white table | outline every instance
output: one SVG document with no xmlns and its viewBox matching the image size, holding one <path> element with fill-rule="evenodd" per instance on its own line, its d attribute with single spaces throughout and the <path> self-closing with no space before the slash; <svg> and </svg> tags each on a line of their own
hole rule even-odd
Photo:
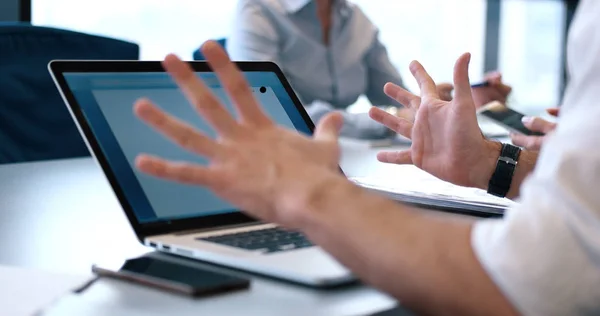
<svg viewBox="0 0 600 316">
<path fill-rule="evenodd" d="M 58 315 L 188 315 L 346 315 L 370 315 L 393 308 L 397 303 L 389 297 L 367 287 L 359 285 L 347 286 L 333 290 L 319 290 L 254 276 L 238 271 L 233 271 L 207 264 L 157 253 L 150 254 L 166 260 L 174 260 L 182 264 L 188 264 L 214 270 L 252 278 L 251 289 L 205 298 L 191 299 L 186 297 L 109 279 L 98 281 L 81 294 L 67 297 L 50 308 L 49 316 Z M 396 309 L 392 315 L 409 315 L 406 311 Z"/>
<path fill-rule="evenodd" d="M 0 266 L 0 315 L 23 316 L 30 316 L 37 312 L 42 308 L 51 304 L 62 297 L 70 291 L 84 284 L 90 278 L 87 276 L 66 274 L 15 267 Z"/>
<path fill-rule="evenodd" d="M 139 245 L 116 198 L 98 166 L 91 158 L 76 159 L 6 165 L 0 165 L 0 248 L 0 264 L 41 269 L 85 276 L 90 275 L 90 268 L 93 263 L 113 258 L 120 259 L 148 253 L 149 249 Z M 386 310 L 397 304 L 394 300 L 372 289 L 362 286 L 347 287 L 333 291 L 316 290 L 251 275 L 253 281 L 251 290 L 222 296 L 218 298 L 194 301 L 131 285 L 113 281 L 101 281 L 92 286 L 87 292 L 94 298 L 90 302 L 68 308 L 85 308 L 92 306 L 99 311 L 108 306 L 121 306 L 131 313 L 146 312 L 150 308 L 164 314 L 172 312 L 179 315 L 203 313 L 212 315 L 221 314 L 281 314 L 285 311 L 308 315 L 329 315 L 368 314 Z M 372 172 L 383 175 L 390 166 L 379 164 L 375 159 L 375 150 L 369 150 L 366 144 L 343 145 L 344 150 L 342 166 L 346 173 L 353 176 L 362 175 Z M 4 284 L 4 289 L 11 284 Z"/>
<path fill-rule="evenodd" d="M 114 194 L 101 170 L 91 158 L 79 158 L 66 160 L 0 165 L 0 249 L 0 264 L 46 269 L 59 272 L 76 273 L 88 273 L 91 265 L 99 259 L 108 258 L 121 258 L 145 253 L 150 251 L 139 244 Z M 393 176 L 396 166 L 379 163 L 376 159 L 376 152 L 380 149 L 373 149 L 363 142 L 344 142 L 343 148 L 341 167 L 348 176 Z"/>
</svg>

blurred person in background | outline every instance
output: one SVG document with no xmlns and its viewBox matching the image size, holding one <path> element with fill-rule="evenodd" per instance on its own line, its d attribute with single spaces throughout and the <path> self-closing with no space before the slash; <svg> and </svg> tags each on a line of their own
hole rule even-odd
<svg viewBox="0 0 600 316">
<path fill-rule="evenodd" d="M 345 109 L 356 102 L 361 95 L 365 95 L 372 105 L 382 107 L 394 115 L 412 118 L 413 112 L 407 109 L 390 106 L 393 102 L 382 90 L 387 81 L 404 87 L 401 76 L 390 60 L 385 46 L 380 42 L 377 28 L 357 5 L 345 0 L 240 0 L 234 19 L 233 31 L 227 41 L 227 52 L 233 60 L 273 61 L 280 66 L 313 120 L 317 122 L 326 114 L 334 110 Z M 341 135 L 355 138 L 372 139 L 394 137 L 395 133 L 370 118 L 367 113 L 353 113 L 343 112 L 344 120 Z M 485 76 L 488 86 L 473 89 L 473 95 L 476 105 L 480 106 L 494 100 L 504 103 L 511 89 L 503 84 L 499 73 L 491 73 Z M 441 97 L 447 100 L 451 99 L 452 84 L 443 83 L 436 85 Z"/>
</svg>

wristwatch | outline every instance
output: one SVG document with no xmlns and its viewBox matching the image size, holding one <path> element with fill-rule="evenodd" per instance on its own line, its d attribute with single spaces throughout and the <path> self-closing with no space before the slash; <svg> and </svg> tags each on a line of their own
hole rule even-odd
<svg viewBox="0 0 600 316">
<path fill-rule="evenodd" d="M 488 193 L 500 197 L 505 197 L 510 188 L 521 150 L 519 147 L 508 144 L 502 144 L 501 152 L 497 162 L 495 170 L 488 184 Z"/>
</svg>

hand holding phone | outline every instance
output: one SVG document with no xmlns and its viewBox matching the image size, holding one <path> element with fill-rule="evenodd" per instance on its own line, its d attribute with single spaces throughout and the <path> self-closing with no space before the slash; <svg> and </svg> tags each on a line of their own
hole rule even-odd
<svg viewBox="0 0 600 316">
<path fill-rule="evenodd" d="M 492 101 L 479 109 L 477 113 L 480 115 L 485 117 L 504 127 L 514 133 L 522 134 L 530 136 L 543 136 L 543 133 L 533 132 L 523 125 L 522 119 L 525 115 L 507 107 L 503 104 L 496 101 Z"/>
<path fill-rule="evenodd" d="M 205 270 L 185 265 L 182 265 L 148 257 L 139 257 L 141 258 L 130 259 L 120 264 L 114 264 L 92 265 L 92 271 L 99 276 L 124 280 L 139 284 L 164 290 L 175 293 L 196 297 L 205 296 L 248 288 L 251 282 L 247 279 L 228 275 Z"/>
</svg>

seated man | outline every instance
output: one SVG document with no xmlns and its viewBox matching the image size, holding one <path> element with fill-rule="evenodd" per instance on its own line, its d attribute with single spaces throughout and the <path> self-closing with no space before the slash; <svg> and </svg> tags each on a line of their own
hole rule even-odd
<svg viewBox="0 0 600 316">
<path fill-rule="evenodd" d="M 301 100 L 307 106 L 307 110 L 313 121 L 317 122 L 328 113 L 337 109 L 344 109 L 356 102 L 361 95 L 365 95 L 374 106 L 387 106 L 390 113 L 411 117 L 412 113 L 390 106 L 390 100 L 382 91 L 382 85 L 389 81 L 402 86 L 402 80 L 396 68 L 392 65 L 385 46 L 380 42 L 377 28 L 359 7 L 345 0 L 239 0 L 234 19 L 233 29 L 227 41 L 227 51 L 233 60 L 266 60 L 275 62 L 280 66 Z M 382 138 L 393 136 L 393 132 L 369 118 L 366 113 L 344 113 L 344 125 L 341 132 L 345 136 L 357 138 Z M 511 87 L 502 84 L 499 72 L 486 75 L 489 86 L 474 89 L 476 104 L 481 105 L 493 100 L 505 101 Z M 449 100 L 452 86 L 448 84 L 439 84 L 437 89 Z"/>
<path fill-rule="evenodd" d="M 478 315 L 587 315 L 600 314 L 600 195 L 597 188 L 600 175 L 600 107 L 595 106 L 600 76 L 600 0 L 582 0 L 573 25 L 569 45 L 570 84 L 561 111 L 561 122 L 539 154 L 484 139 L 478 127 L 468 75 L 469 53 L 459 57 L 454 70 L 455 99 L 451 102 L 440 100 L 434 81 L 417 61 L 409 66 L 422 91 L 419 97 L 394 84 L 385 85 L 385 93 L 416 112 L 414 121 L 398 118 L 376 107 L 371 110 L 371 117 L 414 141 L 408 151 L 381 153 L 378 158 L 387 163 L 413 164 L 442 179 L 461 185 L 488 189 L 492 193 L 513 198 L 520 196 L 520 204 L 509 210 L 503 219 L 480 220 L 460 219 L 415 210 L 353 185 L 336 169 L 340 154 L 336 139 L 343 120 L 339 114 L 330 114 L 320 122 L 313 139 L 275 125 L 260 108 L 243 76 L 229 60 L 226 53 L 214 42 L 205 43 L 202 50 L 228 92 L 240 119 L 235 119 L 192 72 L 189 66 L 174 56 L 167 56 L 164 65 L 202 116 L 219 134 L 219 140 L 213 140 L 157 108 L 148 100 L 139 100 L 134 108 L 139 117 L 185 148 L 211 160 L 209 165 L 170 161 L 146 155 L 138 156 L 137 165 L 141 171 L 162 178 L 207 187 L 220 196 L 256 217 L 301 231 L 343 263 L 365 282 L 398 298 L 403 305 L 423 314 Z"/>
</svg>

